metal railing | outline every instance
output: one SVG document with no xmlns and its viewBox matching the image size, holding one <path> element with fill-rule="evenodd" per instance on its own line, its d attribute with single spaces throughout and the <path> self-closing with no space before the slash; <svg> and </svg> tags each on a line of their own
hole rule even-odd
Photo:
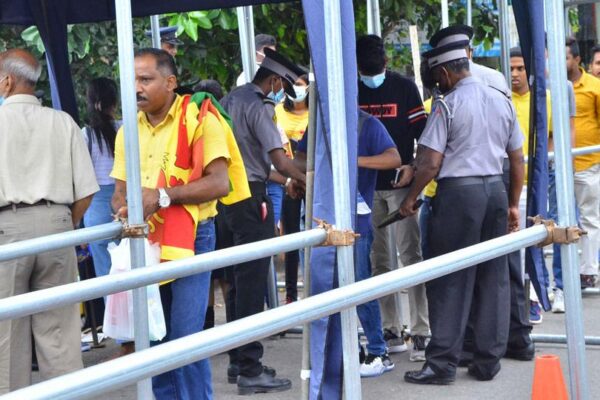
<svg viewBox="0 0 600 400">
<path fill-rule="evenodd" d="M 202 359 L 316 319 L 335 313 L 398 291 L 460 270 L 537 243 L 545 239 L 548 233 L 544 226 L 537 225 L 530 228 L 494 239 L 378 276 L 342 287 L 287 305 L 175 340 L 110 361 L 37 384 L 5 395 L 1 400 L 20 399 L 47 399 L 58 400 L 73 399 L 110 392 L 147 378 Z M 204 255 L 193 258 L 198 261 Z"/>
</svg>

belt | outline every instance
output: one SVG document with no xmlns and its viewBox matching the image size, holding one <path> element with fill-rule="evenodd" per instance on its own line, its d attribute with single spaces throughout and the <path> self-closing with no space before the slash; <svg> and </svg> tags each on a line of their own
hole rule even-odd
<svg viewBox="0 0 600 400">
<path fill-rule="evenodd" d="M 10 204 L 0 207 L 0 212 L 7 211 L 9 210 L 16 211 L 16 209 L 33 207 L 43 205 L 47 205 L 48 207 L 56 203 L 53 202 L 48 200 L 41 200 L 37 202 L 32 204 L 24 203 L 14 203 Z"/>
<path fill-rule="evenodd" d="M 461 186 L 482 184 L 499 182 L 503 182 L 502 175 L 491 175 L 489 176 L 482 176 L 478 177 L 474 176 L 470 177 L 460 177 L 452 178 L 452 177 L 440 179 L 438 182 L 438 188 L 447 188 Z"/>
</svg>

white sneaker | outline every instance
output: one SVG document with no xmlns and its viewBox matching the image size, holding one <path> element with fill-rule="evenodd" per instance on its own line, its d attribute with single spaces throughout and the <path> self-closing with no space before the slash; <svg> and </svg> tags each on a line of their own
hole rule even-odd
<svg viewBox="0 0 600 400">
<path fill-rule="evenodd" d="M 395 366 L 387 354 L 385 354 L 378 356 L 368 354 L 364 362 L 360 366 L 360 377 L 374 377 L 382 375 L 385 372 L 392 370 Z"/>
<path fill-rule="evenodd" d="M 405 341 L 403 332 L 399 337 L 390 330 L 388 329 L 384 329 L 384 340 L 386 341 L 386 345 L 388 353 L 399 353 L 407 351 L 408 347 Z"/>
<path fill-rule="evenodd" d="M 565 313 L 564 296 L 563 291 L 560 289 L 556 288 L 554 295 L 554 300 L 552 304 L 552 312 L 555 313 Z"/>
</svg>

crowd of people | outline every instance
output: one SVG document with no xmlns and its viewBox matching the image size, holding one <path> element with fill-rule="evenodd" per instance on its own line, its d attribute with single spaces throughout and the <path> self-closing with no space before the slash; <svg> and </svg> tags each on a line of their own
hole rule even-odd
<svg viewBox="0 0 600 400">
<path fill-rule="evenodd" d="M 357 207 L 356 211 L 355 278 L 359 281 L 513 232 L 524 226 L 526 190 L 524 155 L 528 153 L 531 92 L 523 55 L 517 46 L 510 51 L 511 84 L 498 71 L 472 62 L 472 27 L 457 25 L 437 31 L 429 40 L 432 49 L 422 55 L 423 84 L 432 96 L 424 102 L 415 81 L 388 69 L 384 41 L 376 35 L 360 36 L 356 43 L 358 78 Z M 191 89 L 178 84 L 176 29 L 162 29 L 162 49 L 141 48 L 134 55 L 143 215 L 150 227 L 148 239 L 161 245 L 161 261 L 168 261 L 301 231 L 307 154 L 308 94 L 313 88 L 307 71 L 277 52 L 276 38 L 261 33 L 255 37 L 257 72 L 249 83 L 244 72 L 225 96 L 219 82 L 204 79 Z M 89 82 L 87 92 L 87 123 L 81 130 L 68 114 L 42 106 L 34 94 L 41 67 L 27 50 L 15 49 L 0 54 L 0 127 L 0 245 L 108 222 L 115 216 L 127 218 L 127 179 L 124 132 L 118 117 L 118 85 L 103 76 Z M 499 371 L 502 356 L 528 362 L 536 351 L 530 337 L 532 325 L 542 321 L 541 307 L 533 289 L 527 300 L 521 253 L 516 252 L 408 289 L 410 320 L 402 321 L 398 295 L 391 295 L 356 307 L 366 338 L 366 352 L 361 345 L 359 370 L 362 377 L 374 377 L 395 369 L 391 354 L 410 350 L 409 361 L 423 362 L 422 368 L 405 373 L 405 381 L 417 384 L 449 384 L 456 379 L 456 369 L 463 366 L 477 380 L 491 380 Z M 217 282 L 225 298 L 227 322 L 263 312 L 271 259 L 264 258 L 218 270 L 160 283 L 160 291 L 167 330 L 166 337 L 153 346 L 214 327 L 214 287 Z M 32 342 L 44 380 L 82 368 L 79 311 L 75 304 L 0 324 L 0 395 L 31 384 Z M 565 47 L 568 73 L 569 111 L 574 148 L 600 144 L 600 47 L 594 48 L 589 73 L 583 69 L 576 40 L 567 39 Z M 574 157 L 575 196 L 581 227 L 589 233 L 582 238 L 581 288 L 597 285 L 600 212 L 600 153 Z M 0 284 L 1 298 L 77 281 L 75 250 L 63 249 L 0 263 L 6 276 Z M 229 351 L 228 381 L 243 395 L 289 390 L 293 383 L 262 363 L 264 348 L 257 340 Z M 155 399 L 212 399 L 211 370 L 207 359 L 152 377 Z M 554 246 L 552 285 L 548 273 L 541 282 L 553 299 L 552 312 L 565 312 L 559 246 Z M 298 301 L 299 251 L 285 253 L 286 303 Z M 90 244 L 96 276 L 108 275 L 111 266 L 107 240 Z M 549 216 L 557 219 L 553 162 L 549 163 Z M 404 219 L 386 227 L 378 227 L 389 214 L 398 210 Z M 548 92 L 549 147 L 552 151 L 551 97 Z M 132 342 L 121 343 L 121 356 L 136 351 Z"/>
</svg>

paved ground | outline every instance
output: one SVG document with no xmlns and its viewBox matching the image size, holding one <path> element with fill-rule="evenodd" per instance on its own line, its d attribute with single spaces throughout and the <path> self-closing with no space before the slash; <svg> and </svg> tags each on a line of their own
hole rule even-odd
<svg viewBox="0 0 600 400">
<path fill-rule="evenodd" d="M 466 399 L 484 399 L 488 400 L 523 399 L 531 398 L 531 389 L 534 363 L 504 360 L 500 374 L 491 382 L 479 382 L 470 377 L 464 369 L 459 370 L 456 383 L 450 386 L 441 387 L 412 385 L 404 382 L 402 378 L 405 371 L 420 368 L 421 363 L 413 363 L 408 360 L 408 353 L 391 355 L 397 368 L 381 377 L 362 380 L 362 398 L 366 400 L 377 399 Z M 292 391 L 254 396 L 255 399 L 284 400 L 299 399 L 301 392 L 300 376 L 302 343 L 300 335 L 290 334 L 277 340 L 267 339 L 263 341 L 265 348 L 265 363 L 276 368 L 278 375 L 292 379 L 293 383 Z M 227 383 L 226 378 L 227 356 L 222 354 L 211 358 L 213 374 L 213 386 L 216 400 L 237 399 L 236 386 Z M 600 336 L 600 295 L 584 295 L 584 310 L 585 330 L 587 335 Z M 586 352 L 591 395 L 592 399 L 600 399 L 600 386 L 594 383 L 600 381 L 600 347 L 589 346 Z M 544 313 L 544 323 L 534 328 L 534 333 L 565 334 L 564 314 Z M 107 347 L 84 353 L 84 361 L 87 366 L 97 364 L 117 352 L 117 345 L 108 340 Z M 560 356 L 563 372 L 568 371 L 566 346 L 560 345 L 537 344 L 537 354 L 555 354 Z M 135 399 L 135 385 L 109 394 L 98 396 L 89 395 L 88 399 L 101 400 L 128 400 Z M 216 311 L 218 324 L 224 321 L 224 311 L 221 305 Z M 407 297 L 403 293 L 404 315 L 408 316 Z M 565 380 L 568 386 L 568 377 L 565 373 Z"/>
</svg>

